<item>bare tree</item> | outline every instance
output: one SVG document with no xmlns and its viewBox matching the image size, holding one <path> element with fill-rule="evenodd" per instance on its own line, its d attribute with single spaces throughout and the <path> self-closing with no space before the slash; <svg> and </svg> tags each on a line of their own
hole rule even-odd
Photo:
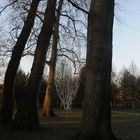
<svg viewBox="0 0 140 140">
<path fill-rule="evenodd" d="M 59 33 L 59 27 L 60 15 L 63 3 L 63 0 L 60 0 L 59 3 L 59 5 L 57 11 L 56 19 L 54 27 L 54 29 L 52 37 L 52 46 L 51 57 L 49 63 L 49 68 L 48 81 L 46 91 L 46 93 L 43 106 L 42 115 L 46 117 L 53 116 L 54 116 L 53 107 L 53 96 L 54 82 L 55 70 L 57 58 L 58 43 Z"/>
<path fill-rule="evenodd" d="M 17 111 L 15 118 L 15 125 L 17 128 L 26 129 L 34 128 L 39 127 L 39 121 L 37 107 L 37 94 L 39 89 L 40 83 L 44 68 L 46 58 L 46 54 L 48 50 L 49 44 L 50 46 L 50 41 L 53 30 L 55 19 L 56 1 L 57 0 L 50 0 L 47 2 L 47 6 L 45 12 L 44 21 L 39 35 L 35 52 L 33 64 L 31 70 L 31 74 L 30 74 L 28 83 L 26 88 L 25 91 L 24 100 L 23 98 L 22 108 Z"/>
<path fill-rule="evenodd" d="M 69 4 L 65 1 L 64 0 L 64 5 L 62 9 L 63 0 L 60 0 L 58 6 L 56 20 L 57 18 L 54 28 L 54 30 L 52 38 L 52 46 L 50 50 L 51 50 L 51 57 L 48 63 L 49 67 L 48 83 L 46 91 L 46 94 L 44 102 L 43 110 L 42 111 L 42 115 L 47 117 L 50 116 L 54 116 L 52 98 L 53 94 L 54 80 L 55 72 L 56 58 L 65 56 L 67 58 L 72 62 L 75 68 L 75 73 L 76 73 L 78 65 L 81 61 L 79 58 L 77 53 L 74 48 L 70 47 L 68 49 L 68 46 L 80 46 L 80 43 L 78 44 L 79 41 L 77 40 L 83 37 L 84 39 L 84 34 L 82 37 L 82 33 L 77 27 L 78 22 L 80 24 L 78 25 L 83 24 L 82 21 L 83 20 L 78 20 L 75 15 L 74 12 Z M 68 26 L 66 26 L 64 20 L 62 19 L 65 19 Z M 60 45 L 62 43 L 64 48 L 63 49 Z M 62 42 L 63 39 L 65 39 L 65 42 Z M 67 30 L 62 30 L 62 28 L 65 29 Z M 68 7 L 68 9 L 65 8 Z M 66 38 L 68 37 L 69 35 L 69 38 Z M 74 41 L 74 43 L 71 42 Z M 66 35 L 67 37 L 65 38 Z M 67 43 L 70 42 L 72 43 Z M 60 27 L 60 31 L 59 29 Z M 78 45 L 76 45 L 77 43 Z M 76 38 L 78 39 L 75 39 Z M 65 44 L 67 45 L 64 45 Z"/>
<path fill-rule="evenodd" d="M 25 22 L 22 30 L 14 47 L 12 51 L 12 55 L 10 61 L 9 61 L 5 76 L 4 81 L 3 101 L 3 104 L 1 110 L 1 123 L 3 124 L 7 124 L 12 120 L 13 114 L 13 87 L 16 74 L 20 61 L 23 52 L 27 41 L 31 31 L 32 27 L 33 27 L 36 14 L 37 9 L 39 2 L 39 0 L 33 0 L 31 5 L 30 8 L 27 18 Z"/>
<path fill-rule="evenodd" d="M 79 83 L 79 79 L 78 77 L 74 77 L 72 71 L 72 69 L 69 63 L 68 62 L 67 64 L 65 59 L 62 59 L 59 65 L 60 66 L 57 66 L 56 74 L 55 79 L 55 83 L 58 95 L 65 110 L 67 110 L 71 109 L 72 105 L 72 101 L 74 100 L 76 96 Z"/>
</svg>

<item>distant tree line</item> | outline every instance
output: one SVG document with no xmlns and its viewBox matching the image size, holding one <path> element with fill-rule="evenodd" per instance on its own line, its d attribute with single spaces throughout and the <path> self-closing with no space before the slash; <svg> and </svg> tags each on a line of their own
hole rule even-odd
<svg viewBox="0 0 140 140">
<path fill-rule="evenodd" d="M 127 68 L 125 67 L 119 72 L 118 73 L 112 70 L 111 78 L 110 91 L 110 104 L 112 108 L 130 108 L 134 109 L 135 108 L 139 108 L 140 106 L 140 78 L 139 71 L 134 63 L 132 63 L 130 68 Z M 80 78 L 78 91 L 76 97 L 73 102 L 73 107 L 82 107 L 83 97 L 84 96 L 86 79 L 85 77 L 86 75 L 85 68 L 84 66 L 81 70 L 80 74 Z M 134 69 L 134 65 L 135 67 L 135 73 L 133 69 Z"/>
<path fill-rule="evenodd" d="M 140 83 L 140 77 L 139 72 L 138 70 L 134 72 L 131 67 L 129 68 L 125 68 L 125 67 L 117 74 L 114 73 L 112 78 L 111 85 L 111 103 L 112 107 L 116 107 L 131 108 L 140 107 L 140 87 L 139 89 Z"/>
</svg>

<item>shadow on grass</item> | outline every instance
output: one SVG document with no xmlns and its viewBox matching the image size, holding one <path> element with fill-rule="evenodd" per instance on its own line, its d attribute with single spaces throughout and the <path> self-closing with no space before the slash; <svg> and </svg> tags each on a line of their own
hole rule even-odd
<svg viewBox="0 0 140 140">
<path fill-rule="evenodd" d="M 6 128 L 0 128 L 0 140 L 16 140 L 14 139 L 21 140 L 69 140 L 74 134 L 80 130 L 81 114 L 81 109 L 75 109 L 70 111 L 66 111 L 58 109 L 56 109 L 55 112 L 57 116 L 58 117 L 52 117 L 47 119 L 41 118 L 40 117 L 40 122 L 41 126 L 39 130 L 33 131 L 21 131 L 9 130 Z M 139 112 L 137 112 L 114 110 L 116 111 L 112 111 L 112 127 L 117 137 L 121 137 L 124 140 L 140 140 L 140 116 Z"/>
</svg>

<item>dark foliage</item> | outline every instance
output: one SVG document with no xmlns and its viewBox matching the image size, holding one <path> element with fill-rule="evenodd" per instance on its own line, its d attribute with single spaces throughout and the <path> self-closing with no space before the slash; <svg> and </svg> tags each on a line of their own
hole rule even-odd
<svg viewBox="0 0 140 140">
<path fill-rule="evenodd" d="M 21 70 L 20 69 L 17 73 L 14 86 L 14 92 L 16 104 L 17 109 L 18 108 L 20 108 L 24 97 L 24 93 L 28 80 L 29 75 L 24 73 L 25 72 Z"/>
<path fill-rule="evenodd" d="M 86 66 L 84 66 L 81 70 L 80 74 L 80 78 L 79 85 L 76 97 L 74 100 L 72 105 L 74 106 L 72 107 L 82 107 L 83 97 L 85 93 L 85 89 L 86 75 Z"/>
</svg>

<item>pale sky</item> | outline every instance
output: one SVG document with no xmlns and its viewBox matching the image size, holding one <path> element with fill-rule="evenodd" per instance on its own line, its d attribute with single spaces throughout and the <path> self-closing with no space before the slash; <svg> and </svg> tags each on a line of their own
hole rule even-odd
<svg viewBox="0 0 140 140">
<path fill-rule="evenodd" d="M 114 25 L 113 44 L 113 64 L 117 69 L 118 72 L 123 66 L 129 67 L 130 63 L 133 61 L 137 66 L 140 70 L 140 0 L 116 0 L 116 5 Z M 22 67 L 26 69 L 29 65 L 31 63 L 27 63 L 27 61 L 22 61 Z M 0 6 L 4 1 L 5 0 L 0 0 Z M 0 22 L 1 22 L 3 18 L 0 14 Z M 25 60 L 29 59 L 27 58 L 23 59 Z M 5 22 L 4 20 L 3 23 Z"/>
<path fill-rule="evenodd" d="M 132 61 L 136 64 L 139 69 L 140 67 L 140 0 L 117 0 L 121 2 L 120 3 L 116 8 L 116 14 L 117 18 L 115 18 L 114 26 L 114 30 L 113 53 L 113 63 L 117 69 L 118 70 L 119 70 L 124 66 L 129 67 L 129 66 Z"/>
<path fill-rule="evenodd" d="M 129 67 L 130 63 L 133 61 L 140 70 L 140 0 L 116 0 L 117 6 L 116 5 L 114 24 L 113 43 L 113 65 L 115 65 L 116 69 L 116 71 L 120 71 L 121 70 L 123 66 Z M 23 67 L 27 67 L 30 63 L 26 61 L 22 61 Z M 24 58 L 27 59 L 29 58 Z"/>
</svg>

